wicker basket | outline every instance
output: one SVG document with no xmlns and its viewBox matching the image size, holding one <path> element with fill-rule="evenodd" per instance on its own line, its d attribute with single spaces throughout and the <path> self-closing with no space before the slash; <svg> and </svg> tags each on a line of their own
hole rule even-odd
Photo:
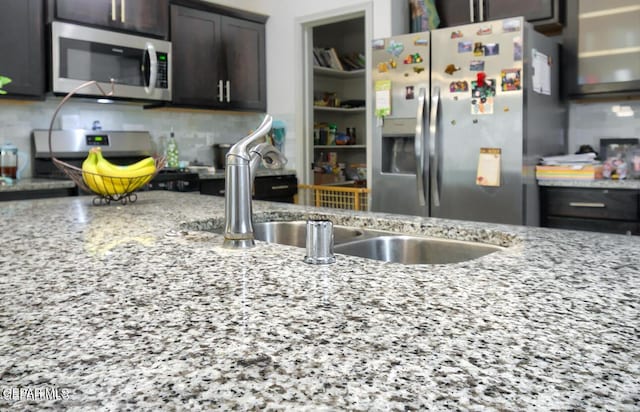
<svg viewBox="0 0 640 412">
<path fill-rule="evenodd" d="M 297 204 L 309 205 L 319 207 L 325 207 L 365 211 L 368 210 L 368 201 L 370 189 L 366 188 L 320 185 L 308 185 L 300 184 L 298 187 L 298 193 L 295 200 Z"/>
<path fill-rule="evenodd" d="M 123 204 L 132 203 L 137 200 L 137 195 L 134 193 L 141 188 L 155 176 L 165 166 L 165 157 L 154 157 L 155 167 L 155 173 L 128 178 L 102 175 L 82 170 L 82 169 L 56 158 L 53 154 L 51 141 L 52 137 L 52 131 L 55 119 L 62 106 L 77 92 L 82 89 L 89 86 L 96 86 L 104 96 L 113 96 L 113 82 L 111 91 L 107 93 L 102 88 L 96 81 L 89 81 L 77 87 L 67 94 L 58 105 L 55 110 L 51 120 L 48 132 L 48 138 L 50 154 L 54 165 L 77 184 L 80 189 L 86 192 L 95 194 L 96 196 L 92 202 L 95 205 L 106 204 L 113 202 L 120 202 Z M 91 185 L 101 189 L 100 191 L 92 190 Z"/>
</svg>

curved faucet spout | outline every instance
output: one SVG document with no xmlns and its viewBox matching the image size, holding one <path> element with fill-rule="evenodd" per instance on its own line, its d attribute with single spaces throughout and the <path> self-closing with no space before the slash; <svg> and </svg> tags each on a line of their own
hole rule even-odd
<svg viewBox="0 0 640 412">
<path fill-rule="evenodd" d="M 286 158 L 272 145 L 264 142 L 253 145 L 257 140 L 265 136 L 271 128 L 273 118 L 267 114 L 260 126 L 253 132 L 232 146 L 226 156 L 225 190 L 225 227 L 223 247 L 238 249 L 253 247 L 255 244 L 255 240 L 252 223 L 252 188 L 256 170 L 261 160 L 268 168 L 279 168 L 286 162 Z"/>
</svg>

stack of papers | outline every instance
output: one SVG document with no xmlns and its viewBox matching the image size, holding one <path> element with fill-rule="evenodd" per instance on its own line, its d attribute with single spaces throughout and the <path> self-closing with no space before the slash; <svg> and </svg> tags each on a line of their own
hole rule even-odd
<svg viewBox="0 0 640 412">
<path fill-rule="evenodd" d="M 593 153 L 579 154 L 547 157 L 543 158 L 540 165 L 536 166 L 536 178 L 539 180 L 593 180 L 602 178 L 602 166 L 599 161 L 595 160 L 597 154 Z"/>
</svg>

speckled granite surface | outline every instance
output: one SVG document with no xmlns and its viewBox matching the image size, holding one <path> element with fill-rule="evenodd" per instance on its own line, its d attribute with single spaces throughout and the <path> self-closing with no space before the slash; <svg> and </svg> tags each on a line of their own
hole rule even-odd
<svg viewBox="0 0 640 412">
<path fill-rule="evenodd" d="M 260 242 L 254 250 L 240 252 L 221 249 L 222 236 L 194 229 L 216 226 L 223 220 L 223 198 L 158 191 L 140 193 L 136 205 L 92 207 L 87 197 L 7 202 L 0 207 L 3 247 L 0 257 L 0 410 L 333 410 L 590 410 L 635 411 L 640 410 L 640 238 L 601 234 L 346 212 L 333 214 L 333 221 L 512 245 L 505 250 L 459 264 L 405 266 L 340 255 L 335 265 L 311 266 L 303 263 L 304 249 Z M 319 212 L 301 207 L 255 202 L 256 219 L 300 217 Z"/>
<path fill-rule="evenodd" d="M 14 185 L 0 185 L 0 192 L 5 191 L 25 191 L 38 190 L 61 189 L 72 188 L 76 186 L 74 182 L 70 180 L 56 179 L 32 178 L 19 179 Z"/>
<path fill-rule="evenodd" d="M 578 180 L 538 180 L 538 185 L 543 186 L 570 187 L 616 189 L 640 189 L 640 180 L 629 179 L 623 180 L 607 180 L 603 179 L 601 180 L 582 181 Z"/>
</svg>

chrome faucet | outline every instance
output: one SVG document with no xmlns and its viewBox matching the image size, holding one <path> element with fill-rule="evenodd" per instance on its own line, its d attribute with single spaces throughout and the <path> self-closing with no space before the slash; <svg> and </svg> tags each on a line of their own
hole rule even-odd
<svg viewBox="0 0 640 412">
<path fill-rule="evenodd" d="M 272 117 L 267 114 L 260 126 L 253 132 L 231 147 L 226 156 L 225 189 L 225 226 L 223 247 L 237 249 L 249 248 L 255 246 L 255 240 L 252 222 L 252 188 L 257 168 L 261 162 L 265 167 L 273 169 L 281 168 L 287 161 L 284 155 L 269 143 L 263 142 L 255 144 L 257 140 L 264 137 L 271 129 Z"/>
</svg>

